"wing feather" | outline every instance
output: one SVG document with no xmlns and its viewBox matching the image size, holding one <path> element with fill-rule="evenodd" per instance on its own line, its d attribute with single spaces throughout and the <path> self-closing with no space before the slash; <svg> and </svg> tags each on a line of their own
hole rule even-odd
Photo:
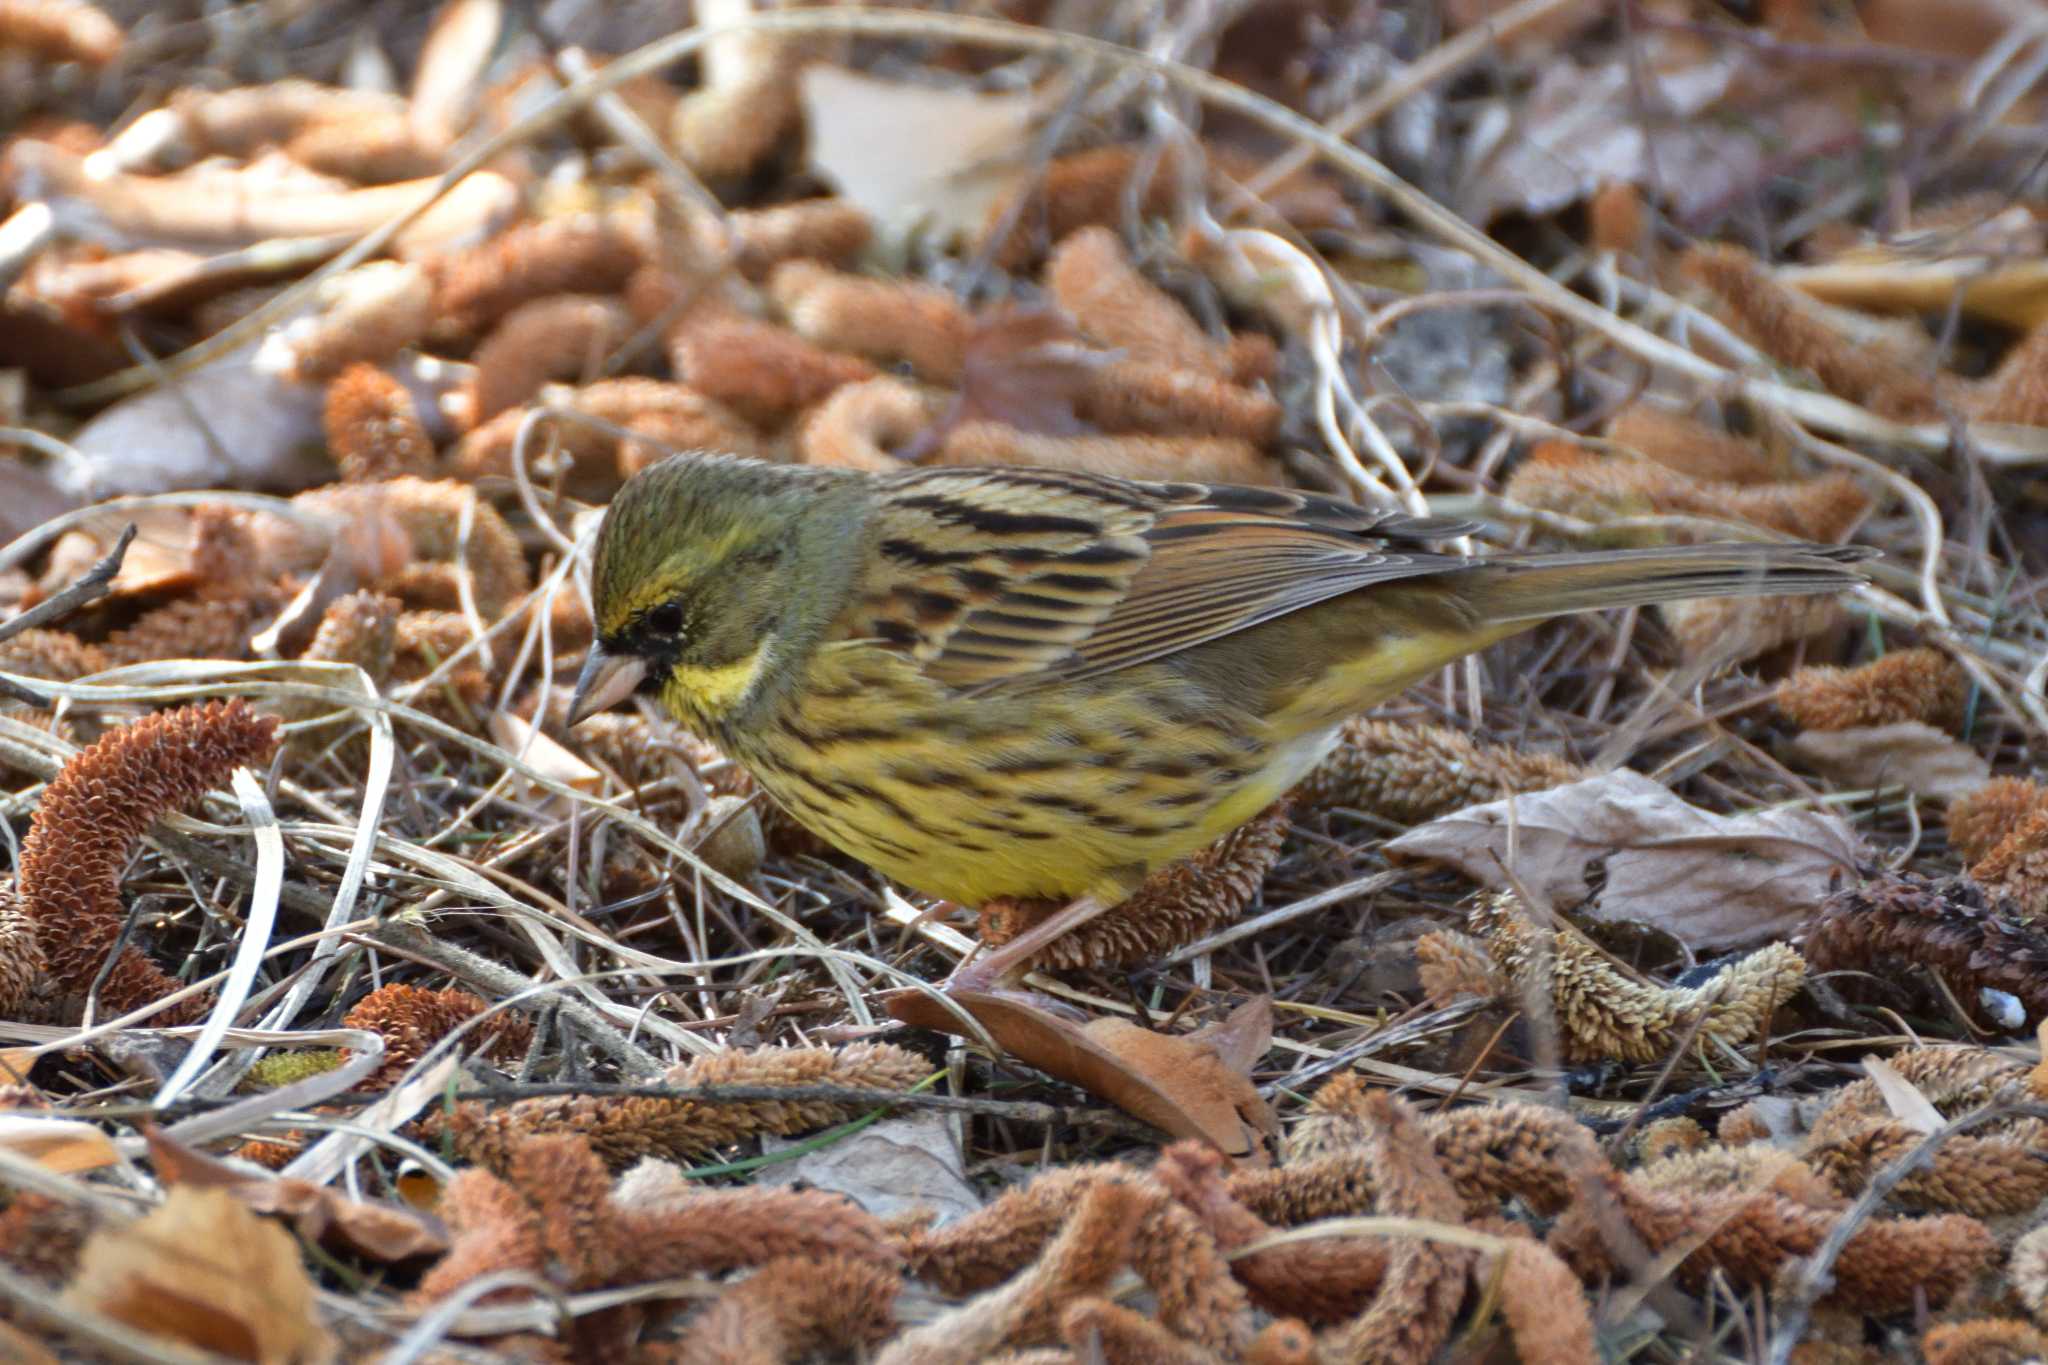
<svg viewBox="0 0 2048 1365">
<path fill-rule="evenodd" d="M 1468 560 L 1404 547 L 1473 530 L 1468 523 L 1387 514 L 1291 490 L 1135 483 L 1046 470 L 932 469 L 890 479 L 877 516 L 877 552 L 843 634 L 905 649 L 936 682 L 970 689 L 1037 677 L 1081 678 L 1156 659 L 1366 586 L 1458 568 Z"/>
</svg>

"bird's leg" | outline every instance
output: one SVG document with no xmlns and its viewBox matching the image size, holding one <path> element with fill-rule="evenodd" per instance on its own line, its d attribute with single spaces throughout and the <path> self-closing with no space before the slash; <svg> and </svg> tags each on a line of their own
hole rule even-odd
<svg viewBox="0 0 2048 1365">
<path fill-rule="evenodd" d="M 1100 900 L 1093 896 L 1082 896 L 985 955 L 971 960 L 955 970 L 944 985 L 945 990 L 987 991 L 1001 986 L 1007 978 L 1023 974 L 1034 958 L 1055 941 L 1107 912 L 1115 903 Z"/>
</svg>

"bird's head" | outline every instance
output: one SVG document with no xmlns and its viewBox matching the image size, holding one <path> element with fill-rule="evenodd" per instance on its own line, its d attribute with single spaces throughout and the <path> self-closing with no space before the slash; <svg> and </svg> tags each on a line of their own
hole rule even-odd
<svg viewBox="0 0 2048 1365">
<path fill-rule="evenodd" d="M 691 453 L 670 457 L 629 479 L 610 505 L 597 536 L 591 591 L 597 639 L 580 675 L 570 710 L 571 725 L 639 691 L 654 692 L 681 720 L 705 729 L 758 695 L 800 641 L 794 638 L 817 614 L 819 594 L 832 594 L 841 524 L 853 519 L 842 495 L 851 476 L 842 471 L 774 465 L 722 455 Z"/>
</svg>

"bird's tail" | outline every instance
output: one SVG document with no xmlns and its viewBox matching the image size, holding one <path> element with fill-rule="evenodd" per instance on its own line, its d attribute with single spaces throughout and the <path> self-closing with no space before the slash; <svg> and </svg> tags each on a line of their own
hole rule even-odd
<svg viewBox="0 0 2048 1365">
<path fill-rule="evenodd" d="M 1463 598 L 1483 623 L 1503 627 L 1572 613 L 1707 597 L 1748 597 L 1829 593 L 1855 588 L 1867 579 L 1852 566 L 1877 552 L 1860 546 L 1740 542 L 1651 549 L 1492 557 L 1474 569 Z"/>
</svg>

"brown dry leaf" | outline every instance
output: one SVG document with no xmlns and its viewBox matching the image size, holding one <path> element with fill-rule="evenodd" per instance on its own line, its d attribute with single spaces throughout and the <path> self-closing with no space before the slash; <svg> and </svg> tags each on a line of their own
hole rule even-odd
<svg viewBox="0 0 2048 1365">
<path fill-rule="evenodd" d="M 1992 778 L 1990 764 L 1975 750 L 1932 726 L 1917 721 L 1830 731 L 1806 730 L 1787 744 L 1787 752 L 1805 766 L 1845 787 L 1904 787 L 1915 795 L 1946 803 L 1980 788 Z"/>
<path fill-rule="evenodd" d="M 119 1157 L 111 1141 L 99 1127 L 81 1121 L 30 1113 L 0 1114 L 0 1150 L 30 1160 L 47 1169 L 64 1175 L 114 1165 Z"/>
<path fill-rule="evenodd" d="M 442 1255 L 450 1248 L 446 1230 L 438 1218 L 405 1206 L 349 1199 L 336 1190 L 302 1179 L 251 1174 L 181 1143 L 151 1124 L 143 1129 L 158 1176 L 167 1184 L 186 1189 L 222 1189 L 253 1212 L 286 1219 L 299 1236 L 341 1254 L 348 1254 L 387 1264 Z"/>
<path fill-rule="evenodd" d="M 62 534 L 53 545 L 37 586 L 44 592 L 56 592 L 86 573 L 112 549 L 125 527 L 132 521 L 138 530 L 108 591 L 111 597 L 181 592 L 200 586 L 193 560 L 192 511 L 181 507 L 141 507 L 115 517 L 97 518 Z"/>
<path fill-rule="evenodd" d="M 978 1021 L 1005 1051 L 1031 1066 L 1077 1086 L 1175 1137 L 1206 1141 L 1232 1159 L 1255 1165 L 1267 1164 L 1269 1143 L 1278 1133 L 1277 1119 L 1237 1062 L 1262 1056 L 1271 1031 L 1270 1002 L 1262 997 L 1240 1007 L 1224 1022 L 1188 1036 L 1154 1033 L 1117 1018 L 1102 1018 L 1083 1026 L 1053 1014 L 1024 993 L 955 990 L 949 997 Z M 884 997 L 892 1016 L 905 1023 L 942 1032 L 958 1032 L 956 1018 L 921 991 L 903 990 Z"/>
<path fill-rule="evenodd" d="M 314 1290 L 290 1233 L 255 1214 L 226 1190 L 172 1188 L 164 1204 L 137 1222 L 97 1232 L 87 1243 L 63 1298 L 76 1308 L 105 1315 L 153 1336 L 262 1365 L 312 1365 L 337 1359 L 336 1343 L 316 1316 Z"/>
<path fill-rule="evenodd" d="M 800 80 L 813 171 L 871 217 L 881 238 L 898 240 L 920 227 L 942 243 L 979 229 L 996 201 L 1020 186 L 1028 172 L 1024 155 L 1039 97 L 1028 92 L 990 95 L 881 80 L 822 63 L 807 69 Z"/>
<path fill-rule="evenodd" d="M 1540 898 L 1610 921 L 1651 925 L 1695 948 L 1723 948 L 1784 935 L 1806 921 L 1840 875 L 1857 867 L 1859 846 L 1849 828 L 1836 817 L 1807 811 L 1768 811 L 1729 817 L 1693 807 L 1647 776 L 1623 769 L 1544 791 L 1457 811 L 1389 841 L 1388 854 L 1444 862 L 1489 888 L 1518 884 Z M 1598 868 L 1604 877 L 1597 894 L 1588 873 Z"/>
</svg>

